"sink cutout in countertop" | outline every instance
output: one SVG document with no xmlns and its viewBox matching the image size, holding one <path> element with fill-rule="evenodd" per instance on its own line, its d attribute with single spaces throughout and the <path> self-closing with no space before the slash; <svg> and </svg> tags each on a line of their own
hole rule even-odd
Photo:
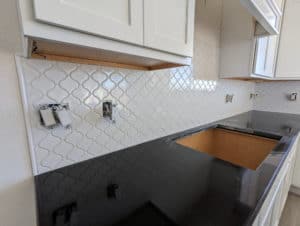
<svg viewBox="0 0 300 226">
<path fill-rule="evenodd" d="M 224 129 L 216 128 L 205 130 L 179 139 L 175 142 L 181 145 L 192 149 L 196 151 L 207 153 L 219 159 L 229 162 L 233 164 L 253 170 L 256 170 L 268 155 L 276 146 L 278 144 L 279 140 L 248 134 Z"/>
</svg>

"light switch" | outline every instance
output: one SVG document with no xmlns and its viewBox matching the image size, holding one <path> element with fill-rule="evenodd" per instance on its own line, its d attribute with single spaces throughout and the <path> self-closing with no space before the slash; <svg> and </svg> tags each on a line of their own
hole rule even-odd
<svg viewBox="0 0 300 226">
<path fill-rule="evenodd" d="M 61 109 L 59 109 L 55 111 L 56 116 L 62 126 L 66 128 L 71 126 L 72 121 L 69 113 L 67 109 L 63 108 Z"/>
<path fill-rule="evenodd" d="M 51 108 L 48 108 L 44 109 L 40 109 L 40 114 L 42 122 L 45 127 L 51 127 L 56 125 L 57 124 L 52 110 Z"/>
</svg>

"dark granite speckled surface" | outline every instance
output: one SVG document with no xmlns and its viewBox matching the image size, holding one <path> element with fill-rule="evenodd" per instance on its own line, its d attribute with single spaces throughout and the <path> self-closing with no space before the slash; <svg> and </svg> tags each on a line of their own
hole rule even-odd
<svg viewBox="0 0 300 226">
<path fill-rule="evenodd" d="M 186 226 L 232 226 L 251 225 L 273 182 L 300 128 L 300 115 L 297 115 L 252 111 L 193 129 L 162 138 L 97 158 L 53 171 L 36 177 L 36 185 L 39 226 L 110 226 L 114 225 L 123 226 L 167 226 L 171 225 Z M 264 161 L 257 170 L 249 170 L 215 158 L 207 154 L 194 151 L 176 144 L 174 139 L 208 128 L 216 126 L 269 137 L 281 138 L 279 144 Z"/>
</svg>

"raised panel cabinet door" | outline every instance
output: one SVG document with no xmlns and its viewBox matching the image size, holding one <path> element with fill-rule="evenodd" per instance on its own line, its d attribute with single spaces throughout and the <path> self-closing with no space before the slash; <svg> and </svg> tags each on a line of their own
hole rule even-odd
<svg viewBox="0 0 300 226">
<path fill-rule="evenodd" d="M 278 36 L 268 36 L 266 37 L 260 37 L 256 39 L 255 54 L 253 68 L 253 73 L 256 75 L 266 77 L 274 77 L 275 73 L 275 67 L 277 56 Z"/>
<path fill-rule="evenodd" d="M 194 24 L 195 10 L 195 0 L 144 0 L 144 42 L 145 46 L 156 49 L 184 56 L 193 57 Z"/>
<path fill-rule="evenodd" d="M 292 185 L 295 187 L 300 188 L 300 145 L 299 141 L 300 137 L 299 134 L 293 148 L 295 152 L 294 158 L 294 164 L 292 180 Z"/>
<path fill-rule="evenodd" d="M 34 11 L 36 19 L 47 23 L 72 29 L 113 39 L 115 39 L 131 43 L 142 45 L 143 43 L 143 0 L 34 0 Z"/>
<path fill-rule="evenodd" d="M 272 217 L 272 221 L 271 225 L 274 226 L 278 226 L 279 220 L 280 222 L 281 210 L 281 206 L 282 196 L 284 195 L 282 189 L 280 189 L 279 191 L 278 189 L 277 195 L 276 193 L 275 200 L 273 206 Z"/>
</svg>

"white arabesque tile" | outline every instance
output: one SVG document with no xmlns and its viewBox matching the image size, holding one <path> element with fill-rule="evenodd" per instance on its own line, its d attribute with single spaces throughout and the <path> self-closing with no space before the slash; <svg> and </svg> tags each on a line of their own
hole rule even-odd
<svg viewBox="0 0 300 226">
<path fill-rule="evenodd" d="M 209 80 L 202 80 L 193 74 L 192 67 L 182 67 L 171 69 L 148 72 L 68 63 L 46 61 L 42 60 L 22 59 L 22 67 L 27 93 L 30 123 L 34 145 L 31 147 L 37 164 L 38 174 L 42 173 L 102 155 L 157 138 L 247 111 L 252 109 L 252 101 L 249 97 L 250 93 L 254 92 L 254 83 L 237 81 Z M 51 130 L 41 127 L 37 111 L 39 104 L 53 103 L 62 102 L 70 104 L 70 114 L 73 120 L 71 129 L 58 128 Z M 107 100 L 111 100 L 117 104 L 115 115 L 116 120 L 115 124 L 102 116 L 102 103 Z M 225 104 L 225 94 L 235 94 L 233 104 Z"/>
<path fill-rule="evenodd" d="M 300 106 L 299 102 L 300 88 L 300 81 L 284 81 L 280 82 L 279 81 L 271 83 L 257 83 L 256 88 L 256 92 L 258 95 L 254 103 L 254 109 L 257 110 L 265 111 L 280 112 L 285 113 L 300 114 Z M 293 93 L 297 93 L 298 95 L 296 101 L 289 101 L 289 95 Z"/>
</svg>

